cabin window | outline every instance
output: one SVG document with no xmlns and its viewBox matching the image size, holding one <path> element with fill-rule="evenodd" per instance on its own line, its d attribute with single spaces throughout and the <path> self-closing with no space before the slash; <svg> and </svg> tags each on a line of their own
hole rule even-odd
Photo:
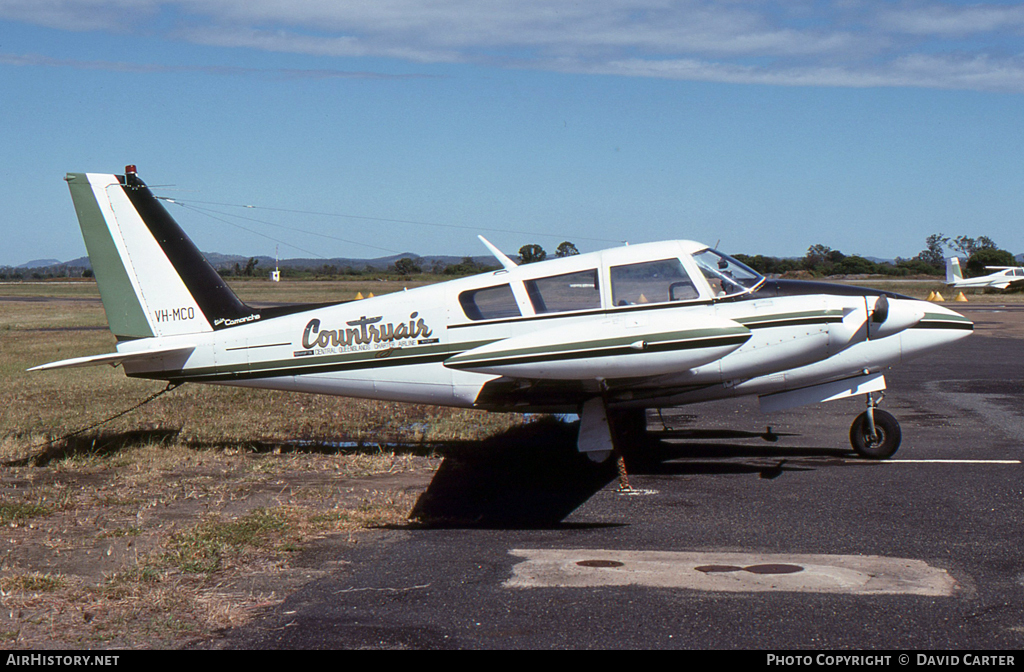
<svg viewBox="0 0 1024 672">
<path fill-rule="evenodd" d="M 612 301 L 614 306 L 620 306 L 699 299 L 699 293 L 687 274 L 678 258 L 611 267 Z"/>
<path fill-rule="evenodd" d="M 509 284 L 462 292 L 459 296 L 459 301 L 467 317 L 471 320 L 477 321 L 522 316 Z"/>
<path fill-rule="evenodd" d="M 591 309 L 599 309 L 601 305 L 596 268 L 595 269 L 526 281 L 525 286 L 536 313 L 540 314 Z"/>
</svg>

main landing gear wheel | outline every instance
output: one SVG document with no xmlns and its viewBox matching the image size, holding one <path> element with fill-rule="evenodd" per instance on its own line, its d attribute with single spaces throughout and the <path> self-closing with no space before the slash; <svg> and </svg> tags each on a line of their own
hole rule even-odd
<svg viewBox="0 0 1024 672">
<path fill-rule="evenodd" d="M 862 457 L 870 459 L 886 459 L 892 456 L 899 448 L 902 436 L 900 426 L 895 417 L 885 411 L 876 408 L 860 414 L 854 421 L 850 430 L 850 441 L 855 451 Z M 873 412 L 873 422 L 875 431 L 872 435 L 869 412 Z"/>
</svg>

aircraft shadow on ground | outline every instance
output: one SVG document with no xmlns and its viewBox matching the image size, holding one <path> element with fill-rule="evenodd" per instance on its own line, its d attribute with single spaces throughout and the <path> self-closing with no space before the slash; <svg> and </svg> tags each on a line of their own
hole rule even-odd
<svg viewBox="0 0 1024 672">
<path fill-rule="evenodd" d="M 63 437 L 35 446 L 33 452 L 25 457 L 4 462 L 5 466 L 44 466 L 52 461 L 78 456 L 111 456 L 136 446 L 173 443 L 179 440 L 181 428 L 144 428 L 120 432 L 91 431 Z M 406 455 L 430 456 L 436 454 L 439 443 L 405 443 L 313 440 L 301 441 L 202 441 L 186 440 L 181 443 L 194 450 L 240 450 L 258 453 L 314 453 L 328 455 L 359 454 L 377 454 L 384 450 Z"/>
<path fill-rule="evenodd" d="M 433 479 L 412 510 L 413 527 L 525 528 L 580 527 L 562 521 L 594 495 L 620 478 L 619 466 L 615 458 L 596 464 L 576 450 L 577 426 L 549 418 L 523 425 L 482 441 L 465 441 L 440 444 L 388 444 L 387 449 L 406 454 L 441 454 L 444 458 Z M 673 432 L 652 432 L 646 449 L 628 452 L 624 461 L 629 474 L 659 476 L 754 474 L 765 480 L 813 468 L 786 462 L 801 458 L 848 458 L 852 451 L 832 448 L 803 448 L 764 443 L 709 442 L 710 439 L 756 439 L 761 434 L 727 430 L 687 430 L 685 437 Z M 138 445 L 176 442 L 180 429 L 141 429 L 124 432 L 92 433 L 60 438 L 27 458 L 6 463 L 10 466 L 39 465 L 77 455 L 109 456 Z M 315 452 L 329 454 L 378 452 L 383 448 L 376 444 L 300 443 L 243 443 L 234 446 L 258 452 Z M 221 443 L 205 445 L 190 444 L 194 449 L 230 447 Z"/>
<path fill-rule="evenodd" d="M 410 517 L 429 527 L 540 528 L 561 525 L 561 521 L 593 495 L 619 477 L 614 459 L 598 465 L 576 451 L 576 427 L 558 422 L 542 420 L 515 428 L 482 441 L 451 444 L 441 449 L 444 458 L 433 479 L 412 510 Z"/>
<path fill-rule="evenodd" d="M 181 429 L 140 429 L 122 432 L 88 433 L 63 437 L 38 446 L 39 450 L 24 458 L 7 462 L 6 466 L 44 466 L 54 460 L 83 455 L 107 456 L 115 454 L 129 447 L 138 445 L 170 443 L 176 440 Z"/>
<path fill-rule="evenodd" d="M 576 450 L 576 426 L 552 421 L 540 421 L 519 427 L 481 442 L 453 444 L 442 448 L 443 460 L 433 479 L 412 510 L 410 517 L 427 527 L 490 528 L 540 528 L 573 526 L 562 521 L 597 492 L 619 479 L 618 463 L 614 458 L 597 465 Z M 755 474 L 764 479 L 776 478 L 786 472 L 808 471 L 813 467 L 787 464 L 790 458 L 846 458 L 852 451 L 826 448 L 801 448 L 702 442 L 681 444 L 659 441 L 655 431 L 649 449 L 626 455 L 626 466 L 629 474 L 674 476 L 707 474 Z M 737 461 L 737 457 L 756 459 L 753 463 Z"/>
</svg>

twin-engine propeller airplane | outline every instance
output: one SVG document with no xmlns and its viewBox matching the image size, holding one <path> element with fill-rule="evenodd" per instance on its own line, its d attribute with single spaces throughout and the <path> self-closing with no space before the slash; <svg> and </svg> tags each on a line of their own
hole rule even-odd
<svg viewBox="0 0 1024 672">
<path fill-rule="evenodd" d="M 968 289 L 972 288 L 981 289 L 992 288 L 1002 290 L 1006 289 L 1012 283 L 1024 283 L 1024 267 L 986 266 L 986 270 L 992 270 L 996 272 L 982 276 L 965 279 L 962 274 L 959 257 L 952 257 L 946 259 L 946 284 L 957 289 Z"/>
<path fill-rule="evenodd" d="M 876 408 L 874 393 L 885 389 L 885 369 L 969 335 L 974 324 L 954 311 L 888 292 L 813 282 L 768 280 L 739 262 L 704 245 L 683 240 L 634 245 L 519 266 L 484 240 L 503 266 L 501 270 L 359 301 L 257 309 L 241 303 L 137 175 L 133 165 L 122 175 L 73 173 L 66 176 L 118 351 L 46 364 L 31 370 L 120 363 L 128 376 L 182 383 L 200 382 L 502 411 L 576 413 L 581 417 L 578 449 L 598 462 L 615 450 L 637 444 L 646 430 L 645 410 L 755 394 L 764 412 L 864 394 L 868 409 L 853 422 L 850 441 L 861 456 L 885 459 L 898 449 L 902 432 L 893 416 Z"/>
</svg>

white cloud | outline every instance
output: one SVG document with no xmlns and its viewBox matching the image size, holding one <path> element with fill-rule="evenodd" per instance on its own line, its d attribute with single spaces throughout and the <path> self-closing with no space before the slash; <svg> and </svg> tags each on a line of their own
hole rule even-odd
<svg viewBox="0 0 1024 672">
<path fill-rule="evenodd" d="M 960 57 L 910 55 L 879 66 L 853 68 L 845 66 L 812 65 L 785 67 L 766 67 L 729 64 L 692 59 L 655 60 L 627 59 L 599 64 L 580 62 L 561 61 L 555 68 L 561 71 L 608 75 L 652 77 L 681 80 L 788 86 L 820 86 L 857 88 L 872 87 L 902 87 L 987 90 L 1015 92 L 1024 92 L 1024 59 L 1018 58 L 997 60 L 986 56 Z"/>
<path fill-rule="evenodd" d="M 958 36 L 1005 31 L 1019 32 L 1024 26 L 1024 7 L 999 5 L 978 5 L 960 6 L 944 4 L 931 3 L 923 5 L 882 10 L 878 18 L 878 25 L 885 30 L 920 35 L 947 36 Z"/>
<path fill-rule="evenodd" d="M 37 54 L 14 54 L 0 52 L 0 64 L 16 66 L 38 66 L 134 73 L 157 73 L 200 72 L 208 74 L 235 76 L 269 76 L 287 79 L 408 79 L 430 77 L 423 75 L 397 75 L 384 73 L 330 69 L 305 69 L 283 68 L 272 69 L 229 66 L 172 66 L 148 63 L 139 63 L 118 61 L 59 59 Z"/>
<path fill-rule="evenodd" d="M 199 27 L 176 32 L 177 36 L 190 42 L 214 46 L 257 49 L 267 51 L 334 57 L 386 57 L 425 63 L 455 62 L 463 60 L 458 50 L 445 50 L 427 47 L 405 46 L 398 43 L 380 41 L 354 36 L 324 36 L 306 35 L 280 30 L 227 29 L 216 27 Z"/>
<path fill-rule="evenodd" d="M 198 16 L 206 16 L 228 36 L 230 29 L 244 32 L 252 28 L 282 27 L 280 34 L 291 36 L 300 50 L 307 48 L 300 38 L 311 33 L 323 38 L 359 36 L 369 49 L 391 50 L 397 42 L 425 51 L 438 50 L 448 59 L 448 49 L 475 50 L 536 50 L 553 53 L 599 53 L 620 50 L 637 50 L 673 54 L 697 51 L 706 53 L 742 55 L 789 55 L 822 53 L 854 47 L 862 38 L 840 30 L 801 30 L 779 25 L 742 4 L 730 3 L 600 0 L 582 3 L 553 0 L 452 0 L 445 2 L 426 0 L 380 0 L 370 3 L 262 0 L 242 4 L 229 0 L 181 0 L 178 6 L 187 7 Z"/>
<path fill-rule="evenodd" d="M 101 30 L 114 31 L 126 30 L 132 24 L 138 25 L 152 18 L 159 10 L 160 0 L 0 0 L 0 19 L 23 22 L 62 30 L 79 31 Z"/>
<path fill-rule="evenodd" d="M 422 63 L 464 62 L 565 71 L 696 80 L 815 86 L 908 86 L 1024 91 L 1021 72 L 1024 7 L 1012 5 L 968 5 L 922 0 L 891 4 L 856 0 L 765 2 L 690 0 L 453 0 L 31 0 L 0 0 L 0 18 L 69 30 L 148 31 L 173 39 L 206 45 L 344 58 L 379 57 Z M 990 41 L 999 44 L 999 51 L 976 46 Z M 960 39 L 975 40 L 969 51 Z"/>
</svg>

